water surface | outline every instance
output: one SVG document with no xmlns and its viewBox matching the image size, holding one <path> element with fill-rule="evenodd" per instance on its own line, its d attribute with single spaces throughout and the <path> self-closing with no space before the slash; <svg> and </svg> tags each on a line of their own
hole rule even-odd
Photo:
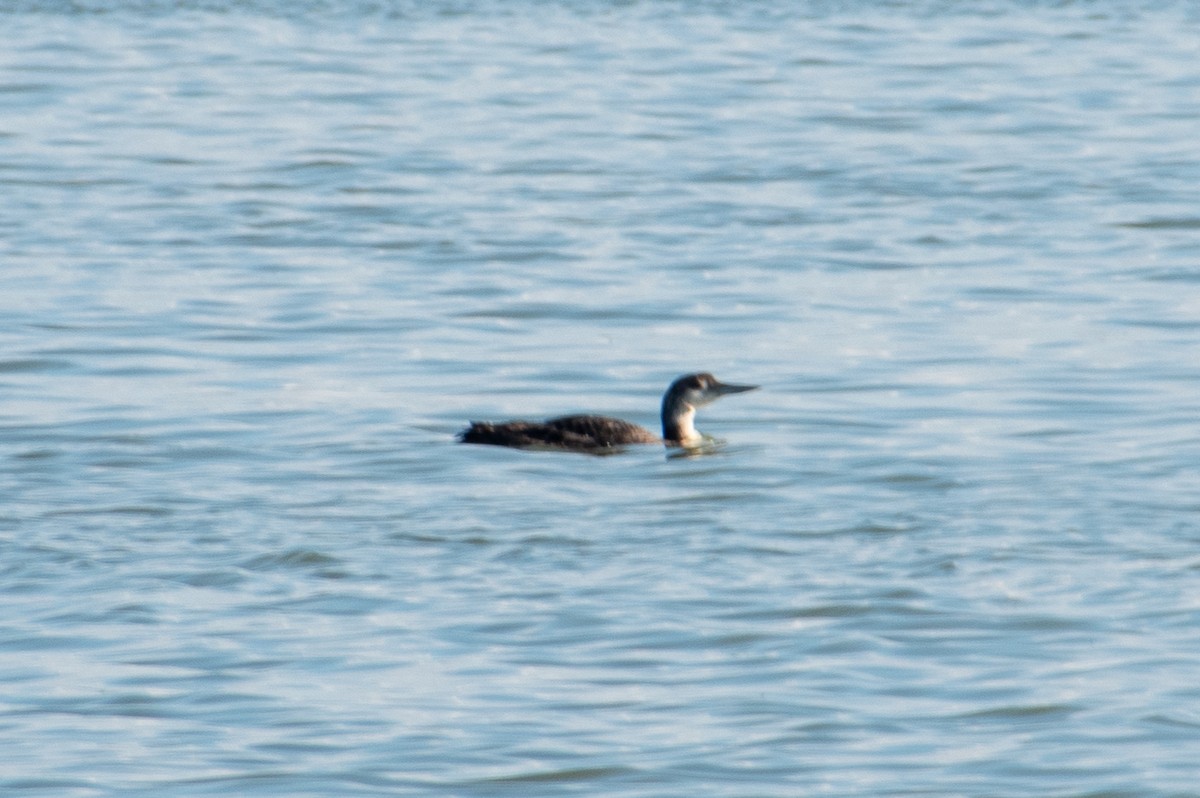
<svg viewBox="0 0 1200 798">
<path fill-rule="evenodd" d="M 5 796 L 681 795 L 1195 795 L 1200 726 L 1198 365 L 1200 226 L 1198 14 L 1186 3 L 706 3 L 62 3 L 0 2 L 7 44 L 0 56 L 0 310 L 0 735 Z M 651 446 L 604 459 L 455 445 L 465 421 L 597 410 L 655 426 L 660 393 L 677 374 L 701 369 L 764 388 L 702 410 L 700 428 L 727 441 L 716 456 L 675 460 Z"/>
</svg>

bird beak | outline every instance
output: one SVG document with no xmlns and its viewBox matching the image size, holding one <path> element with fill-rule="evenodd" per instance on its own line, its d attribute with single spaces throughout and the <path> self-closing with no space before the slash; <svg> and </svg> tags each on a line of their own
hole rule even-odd
<svg viewBox="0 0 1200 798">
<path fill-rule="evenodd" d="M 754 390 L 760 387 L 756 385 L 740 385 L 715 382 L 709 387 L 717 396 L 721 396 Z"/>
</svg>

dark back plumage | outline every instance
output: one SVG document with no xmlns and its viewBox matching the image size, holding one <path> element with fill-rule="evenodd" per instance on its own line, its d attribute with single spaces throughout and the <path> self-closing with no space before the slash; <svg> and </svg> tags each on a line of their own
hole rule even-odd
<svg viewBox="0 0 1200 798">
<path fill-rule="evenodd" d="M 634 444 L 658 443 L 662 440 L 643 427 L 615 418 L 591 415 L 574 415 L 556 418 L 543 422 L 513 421 L 501 423 L 474 422 L 458 436 L 461 442 L 496 445 L 520 448 L 547 448 L 589 451 L 600 450 Z"/>
</svg>

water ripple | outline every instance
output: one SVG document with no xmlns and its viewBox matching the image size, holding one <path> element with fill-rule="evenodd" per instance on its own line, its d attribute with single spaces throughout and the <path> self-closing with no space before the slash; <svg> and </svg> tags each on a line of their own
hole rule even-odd
<svg viewBox="0 0 1200 798">
<path fill-rule="evenodd" d="M 0 183 L 6 186 L 0 375 L 0 615 L 6 795 L 603 795 L 1188 794 L 1194 790 L 1197 533 L 1196 267 L 1195 44 L 1200 17 L 1180 3 L 953 5 L 933 0 L 860 9 L 842 2 L 732 4 L 461 2 L 28 2 L 0 7 L 9 45 L 0 61 Z M 764 389 L 699 410 L 699 427 L 726 441 L 713 456 L 685 458 L 648 446 L 601 459 L 456 445 L 465 420 L 597 411 L 656 425 L 661 391 L 678 374 L 702 368 Z"/>
</svg>

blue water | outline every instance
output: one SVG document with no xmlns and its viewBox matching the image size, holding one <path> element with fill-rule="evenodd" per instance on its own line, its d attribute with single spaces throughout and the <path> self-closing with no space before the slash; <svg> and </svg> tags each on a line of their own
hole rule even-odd
<svg viewBox="0 0 1200 798">
<path fill-rule="evenodd" d="M 1191 3 L 532 2 L 190 3 L 0 2 L 0 520 L 0 791 L 6 796 L 1108 796 L 1200 796 L 1200 148 L 1200 15 Z M 699 428 L 726 441 L 713 456 L 673 459 L 654 446 L 603 458 L 456 445 L 465 421 L 603 411 L 655 427 L 660 393 L 677 374 L 700 369 L 763 388 L 701 410 Z"/>
</svg>

